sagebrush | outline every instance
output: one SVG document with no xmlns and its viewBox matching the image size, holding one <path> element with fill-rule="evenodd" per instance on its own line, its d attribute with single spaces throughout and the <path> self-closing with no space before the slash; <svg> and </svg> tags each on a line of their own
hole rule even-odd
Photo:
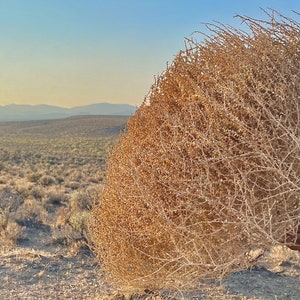
<svg viewBox="0 0 300 300">
<path fill-rule="evenodd" d="M 300 23 L 274 12 L 266 13 L 270 19 L 264 21 L 240 16 L 241 20 L 248 25 L 248 30 L 243 31 L 227 26 L 216 24 L 208 26 L 212 34 L 201 43 L 194 39 L 187 40 L 186 49 L 180 52 L 163 74 L 157 78 L 144 102 L 129 121 L 126 130 L 113 150 L 107 163 L 106 180 L 100 204 L 93 209 L 93 216 L 89 224 L 93 246 L 108 277 L 119 286 L 132 286 L 144 288 L 188 288 L 197 286 L 199 278 L 219 278 L 252 264 L 251 251 L 259 248 L 266 249 L 276 243 L 295 243 L 294 237 L 300 222 L 300 109 Z"/>
</svg>

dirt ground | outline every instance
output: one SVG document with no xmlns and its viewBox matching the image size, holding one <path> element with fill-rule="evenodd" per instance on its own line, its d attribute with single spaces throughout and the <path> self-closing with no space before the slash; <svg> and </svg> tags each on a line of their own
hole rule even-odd
<svg viewBox="0 0 300 300">
<path fill-rule="evenodd" d="M 50 237 L 49 227 L 43 225 L 26 227 L 26 233 L 27 239 L 21 240 L 15 248 L 3 247 L 0 250 L 0 299 L 120 299 L 125 299 L 124 295 L 118 293 L 105 281 L 100 268 L 92 254 L 87 248 L 81 248 L 77 254 L 71 253 L 66 247 L 49 243 Z M 235 273 L 220 282 L 202 282 L 197 290 L 188 293 L 160 291 L 156 293 L 148 291 L 143 294 L 127 296 L 126 299 L 190 299 L 194 300 L 203 299 L 282 299 L 300 300 L 300 253 L 277 245 L 272 250 L 260 257 L 256 265 L 252 269 Z"/>
</svg>

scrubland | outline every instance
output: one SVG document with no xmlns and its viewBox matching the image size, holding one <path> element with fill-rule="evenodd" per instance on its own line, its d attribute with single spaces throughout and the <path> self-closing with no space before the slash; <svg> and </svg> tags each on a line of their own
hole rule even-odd
<svg viewBox="0 0 300 300">
<path fill-rule="evenodd" d="M 238 299 L 300 299 L 300 252 L 290 249 L 299 249 L 300 220 L 299 215 L 300 164 L 299 45 L 300 23 L 270 10 L 267 21 L 240 17 L 249 30 L 243 31 L 219 24 L 206 25 L 213 35 L 200 43 L 194 38 L 186 41 L 186 47 L 156 80 L 141 106 L 130 119 L 122 117 L 82 117 L 51 121 L 0 123 L 0 236 L 1 240 L 0 287 L 0 299 Z M 126 130 L 116 139 L 126 122 Z M 106 152 L 111 148 L 108 161 Z"/>
<path fill-rule="evenodd" d="M 223 281 L 203 281 L 197 289 L 184 294 L 179 291 L 147 291 L 138 294 L 133 291 L 118 291 L 106 281 L 100 265 L 87 245 L 86 224 L 91 206 L 99 201 L 105 174 L 105 161 L 107 153 L 114 143 L 127 118 L 108 118 L 106 122 L 104 117 L 94 118 L 83 118 L 51 121 L 19 122 L 0 123 L 1 150 L 0 185 L 0 207 L 1 211 L 0 228 L 0 299 L 126 299 L 188 299 L 275 299 L 272 295 L 277 295 L 279 299 L 294 299 L 299 292 L 299 254 L 286 248 L 276 248 L 261 259 L 255 268 L 234 274 Z M 98 132 L 93 129 L 98 128 Z"/>
<path fill-rule="evenodd" d="M 0 295 L 2 299 L 33 298 L 55 298 L 56 294 L 59 298 L 72 297 L 86 298 L 94 292 L 88 289 L 92 283 L 98 286 L 96 282 L 97 272 L 92 270 L 97 266 L 87 245 L 86 224 L 91 206 L 98 201 L 102 186 L 105 170 L 105 159 L 108 151 L 127 121 L 127 117 L 78 117 L 63 120 L 12 122 L 6 122 L 0 123 L 0 252 L 1 257 L 0 270 Z M 51 293 L 46 291 L 51 284 Z M 74 295 L 76 290 L 81 295 Z M 40 294 L 41 286 L 44 293 Z"/>
</svg>

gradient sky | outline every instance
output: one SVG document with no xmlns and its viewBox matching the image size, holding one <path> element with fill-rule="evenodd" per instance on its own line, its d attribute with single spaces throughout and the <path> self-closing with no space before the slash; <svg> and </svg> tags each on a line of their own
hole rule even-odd
<svg viewBox="0 0 300 300">
<path fill-rule="evenodd" d="M 184 48 L 184 37 L 190 37 L 194 30 L 204 31 L 205 27 L 202 22 L 218 21 L 240 27 L 240 21 L 232 18 L 237 14 L 260 18 L 265 16 L 259 8 L 272 8 L 286 15 L 296 17 L 291 10 L 300 11 L 300 0 L 263 1 L 249 0 L 210 1 L 194 0 L 30 0 L 0 0 L 0 105 L 14 104 L 46 104 L 70 107 L 100 102 L 140 104 L 154 81 L 154 76 L 165 70 L 167 61 L 171 63 L 178 51 Z"/>
</svg>

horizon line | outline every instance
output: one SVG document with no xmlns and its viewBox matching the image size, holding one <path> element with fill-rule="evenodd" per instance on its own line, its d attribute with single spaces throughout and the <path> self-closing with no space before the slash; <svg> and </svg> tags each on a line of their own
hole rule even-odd
<svg viewBox="0 0 300 300">
<path fill-rule="evenodd" d="M 37 104 L 33 104 L 21 103 L 23 104 L 13 103 L 1 105 L 0 103 L 0 107 L 15 106 L 48 106 L 64 108 L 71 108 L 87 106 L 95 105 L 100 104 L 120 105 L 128 105 L 136 107 L 138 107 L 138 105 L 136 105 L 128 103 L 114 103 L 105 101 L 103 102 L 95 102 L 87 104 L 76 105 L 72 106 L 63 106 L 50 104 L 44 103 Z"/>
</svg>

